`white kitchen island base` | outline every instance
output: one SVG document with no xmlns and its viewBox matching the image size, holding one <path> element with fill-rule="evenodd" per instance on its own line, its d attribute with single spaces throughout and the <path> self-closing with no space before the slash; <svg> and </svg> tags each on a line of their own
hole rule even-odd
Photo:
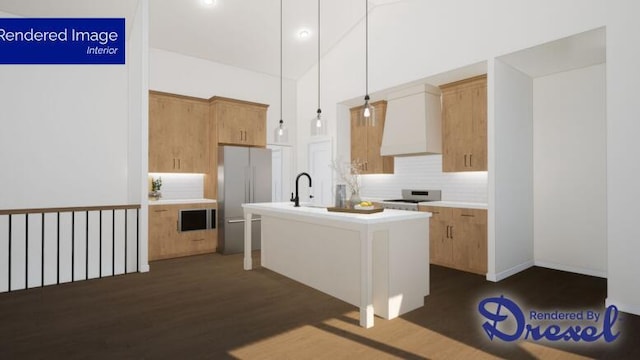
<svg viewBox="0 0 640 360">
<path fill-rule="evenodd" d="M 383 212 L 374 214 L 329 213 L 325 208 L 294 207 L 289 203 L 244 204 L 245 219 L 250 219 L 253 214 L 261 215 L 261 262 L 262 266 L 328 294 L 360 308 L 360 325 L 368 328 L 374 325 L 374 313 L 386 319 L 391 319 L 424 305 L 424 297 L 429 294 L 428 213 L 393 210 L 387 209 Z M 245 250 L 244 269 L 252 269 L 250 231 L 245 231 Z"/>
</svg>

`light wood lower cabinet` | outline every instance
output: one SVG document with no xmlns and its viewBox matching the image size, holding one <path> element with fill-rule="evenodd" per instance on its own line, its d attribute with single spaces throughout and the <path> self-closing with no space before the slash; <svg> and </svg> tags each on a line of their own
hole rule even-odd
<svg viewBox="0 0 640 360">
<path fill-rule="evenodd" d="M 180 210 L 185 209 L 216 208 L 216 204 L 187 204 L 165 205 L 153 205 L 149 206 L 149 251 L 148 255 L 150 261 L 171 258 L 214 252 L 217 246 L 217 229 L 191 231 L 183 232 L 178 232 L 178 219 Z"/>
<path fill-rule="evenodd" d="M 485 275 L 487 271 L 487 210 L 428 206 L 419 206 L 419 210 L 433 213 L 430 222 L 430 263 Z"/>
</svg>

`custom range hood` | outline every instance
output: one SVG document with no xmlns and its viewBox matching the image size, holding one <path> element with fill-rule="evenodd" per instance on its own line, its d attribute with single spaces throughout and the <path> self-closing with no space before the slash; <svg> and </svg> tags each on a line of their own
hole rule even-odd
<svg viewBox="0 0 640 360">
<path fill-rule="evenodd" d="M 441 112 L 441 93 L 439 89 L 430 85 L 424 84 L 393 92 L 388 94 L 387 99 L 388 100 L 383 133 L 382 144 L 380 150 L 382 156 L 395 156 L 429 154 L 437 154 L 442 153 Z"/>
</svg>

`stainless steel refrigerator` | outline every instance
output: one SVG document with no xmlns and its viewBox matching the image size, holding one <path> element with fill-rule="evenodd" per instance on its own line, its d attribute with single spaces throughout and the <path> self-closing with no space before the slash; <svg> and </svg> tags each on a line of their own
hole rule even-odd
<svg viewBox="0 0 640 360">
<path fill-rule="evenodd" d="M 246 203 L 270 202 L 272 193 L 272 157 L 270 149 L 233 146 L 219 146 L 218 152 L 218 252 L 225 254 L 238 253 L 244 251 L 244 216 L 241 204 Z M 260 249 L 260 217 L 255 214 L 252 223 L 252 249 Z"/>
</svg>

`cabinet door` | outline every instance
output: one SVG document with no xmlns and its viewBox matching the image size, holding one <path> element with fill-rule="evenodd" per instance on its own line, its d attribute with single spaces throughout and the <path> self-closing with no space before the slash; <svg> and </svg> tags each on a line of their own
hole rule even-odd
<svg viewBox="0 0 640 360">
<path fill-rule="evenodd" d="M 376 125 L 371 127 L 364 119 L 362 106 L 351 108 L 351 161 L 356 161 L 360 163 L 360 174 L 367 174 L 394 173 L 394 160 L 392 156 L 381 156 L 380 151 L 386 113 L 387 101 L 379 101 L 371 104 L 375 107 Z"/>
<path fill-rule="evenodd" d="M 244 144 L 245 118 L 245 113 L 243 108 L 238 104 L 221 101 L 216 103 L 216 117 L 218 124 L 218 142 L 225 144 Z"/>
<path fill-rule="evenodd" d="M 375 109 L 376 122 L 375 126 L 367 126 L 367 159 L 365 167 L 365 172 L 369 174 L 394 173 L 394 160 L 392 156 L 381 156 L 380 151 L 386 115 L 387 101 L 379 101 L 372 104 Z"/>
<path fill-rule="evenodd" d="M 463 171 L 466 165 L 465 160 L 467 146 L 466 142 L 467 134 L 472 115 L 472 100 L 471 93 L 468 89 L 456 87 L 443 92 L 443 169 L 444 172 Z"/>
<path fill-rule="evenodd" d="M 172 251 L 172 243 L 177 237 L 178 208 L 171 205 L 154 205 L 149 207 L 149 230 L 148 234 L 149 240 L 149 251 L 148 256 L 150 261 L 166 258 Z"/>
<path fill-rule="evenodd" d="M 455 208 L 453 211 L 453 220 L 454 266 L 459 269 L 480 274 L 486 274 L 487 270 L 487 211 L 480 209 L 469 209 Z"/>
<path fill-rule="evenodd" d="M 365 168 L 368 156 L 367 147 L 368 135 L 367 128 L 364 123 L 364 119 L 361 111 L 362 107 L 351 108 L 351 161 L 359 163 L 360 165 L 359 169 L 360 173 L 365 173 Z"/>
<path fill-rule="evenodd" d="M 225 144 L 240 145 L 262 147 L 266 147 L 266 118 L 267 106 L 262 104 L 243 102 L 244 101 L 222 98 L 214 98 L 212 103 L 215 108 L 216 120 L 218 127 L 218 143 Z"/>
<path fill-rule="evenodd" d="M 472 89 L 472 120 L 470 138 L 469 144 L 471 145 L 469 152 L 468 168 L 472 171 L 487 171 L 487 93 L 486 78 L 478 81 Z"/>
<path fill-rule="evenodd" d="M 176 118 L 179 114 L 177 103 L 168 97 L 151 93 L 149 97 L 149 172 L 175 172 L 175 159 L 178 153 L 174 135 L 178 130 Z"/>
<path fill-rule="evenodd" d="M 206 102 L 202 100 L 188 98 L 177 95 L 155 93 L 151 92 L 149 99 L 149 172 L 168 172 L 205 173 L 208 169 L 209 150 L 208 143 L 208 110 Z"/>
<path fill-rule="evenodd" d="M 208 107 L 206 103 L 202 102 L 185 102 L 181 107 L 181 126 L 181 131 L 175 133 L 175 141 L 177 142 L 178 154 L 178 171 L 192 173 L 206 173 L 208 170 L 209 151 L 208 138 Z"/>
<path fill-rule="evenodd" d="M 242 129 L 245 131 L 244 136 L 244 141 L 248 146 L 265 147 L 266 145 L 266 110 L 261 108 L 252 106 L 247 106 L 244 110 L 245 114 Z"/>
<path fill-rule="evenodd" d="M 472 171 L 487 170 L 487 157 L 486 82 L 486 76 L 479 77 L 441 86 L 442 94 L 443 168 L 443 172 Z"/>
<path fill-rule="evenodd" d="M 450 267 L 452 266 L 453 246 L 451 239 L 449 237 L 450 229 L 449 220 L 451 216 L 451 209 L 443 207 L 434 207 L 427 206 L 419 208 L 422 211 L 432 212 L 432 217 L 430 218 L 429 235 L 430 263 L 438 265 Z"/>
</svg>

